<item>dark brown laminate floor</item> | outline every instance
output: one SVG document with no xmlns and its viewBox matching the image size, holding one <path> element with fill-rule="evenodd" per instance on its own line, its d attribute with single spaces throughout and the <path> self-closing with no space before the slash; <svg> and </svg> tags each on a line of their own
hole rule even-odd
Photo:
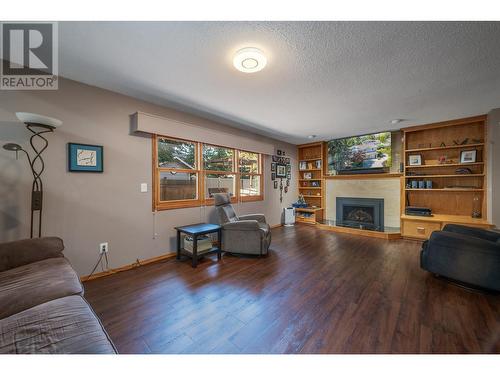
<svg viewBox="0 0 500 375">
<path fill-rule="evenodd" d="M 217 264 L 215 255 L 202 261 L 197 269 L 192 269 L 189 262 L 172 260 L 143 267 L 85 283 L 86 296 L 121 353 L 467 353 L 500 353 L 500 296 L 485 295 L 468 291 L 436 278 L 419 268 L 419 243 L 408 241 L 390 241 L 333 233 L 305 225 L 274 229 L 270 255 L 266 258 L 241 258 L 227 255 Z"/>
</svg>

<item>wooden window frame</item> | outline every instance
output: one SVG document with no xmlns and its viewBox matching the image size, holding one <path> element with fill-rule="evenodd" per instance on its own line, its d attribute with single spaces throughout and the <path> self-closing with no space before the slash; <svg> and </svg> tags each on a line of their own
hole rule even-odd
<svg viewBox="0 0 500 375">
<path fill-rule="evenodd" d="M 241 150 L 237 150 L 236 167 L 238 174 L 238 197 L 241 202 L 251 202 L 264 200 L 263 183 L 263 155 L 259 153 L 253 151 Z M 258 163 L 259 173 L 244 173 L 240 172 L 239 167 L 240 167 L 239 162 L 240 157 L 239 156 L 240 152 L 246 152 L 253 153 L 258 155 Z M 256 176 L 260 176 L 259 181 L 259 190 L 260 194 L 251 196 L 245 195 L 241 195 L 241 176 L 243 175 Z"/>
<path fill-rule="evenodd" d="M 235 193 L 231 199 L 231 203 L 244 202 L 251 202 L 264 200 L 264 192 L 263 155 L 257 152 L 237 149 L 229 147 L 177 138 L 164 135 L 152 134 L 152 172 L 153 176 L 152 187 L 152 210 L 156 211 L 213 205 L 215 199 L 205 197 L 206 174 L 214 174 L 235 175 Z M 181 173 L 195 173 L 197 177 L 197 199 L 163 201 L 160 200 L 160 190 L 159 186 L 160 180 L 160 172 L 167 172 L 174 171 Z M 195 145 L 195 170 L 186 169 L 164 168 L 158 166 L 158 140 L 162 138 L 175 141 L 190 143 Z M 203 145 L 225 148 L 233 151 L 233 166 L 232 171 L 216 171 L 204 169 L 203 150 Z M 259 173 L 241 173 L 239 169 L 239 152 L 249 152 L 257 154 L 259 158 Z M 250 196 L 241 196 L 241 175 L 253 175 L 260 176 L 259 183 L 260 187 L 260 195 Z"/>
</svg>

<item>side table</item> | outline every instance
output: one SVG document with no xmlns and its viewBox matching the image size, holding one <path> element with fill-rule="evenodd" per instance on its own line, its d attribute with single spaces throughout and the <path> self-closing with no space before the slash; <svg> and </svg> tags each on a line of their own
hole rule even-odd
<svg viewBox="0 0 500 375">
<path fill-rule="evenodd" d="M 192 259 L 192 267 L 197 268 L 198 258 L 209 253 L 217 252 L 217 257 L 219 261 L 221 257 L 222 227 L 219 225 L 204 223 L 175 227 L 177 231 L 177 254 L 176 258 L 180 260 L 181 254 L 186 255 Z M 217 246 L 199 253 L 197 248 L 198 236 L 217 232 L 219 246 Z M 191 236 L 193 239 L 193 251 L 184 249 L 181 243 L 181 233 Z"/>
</svg>

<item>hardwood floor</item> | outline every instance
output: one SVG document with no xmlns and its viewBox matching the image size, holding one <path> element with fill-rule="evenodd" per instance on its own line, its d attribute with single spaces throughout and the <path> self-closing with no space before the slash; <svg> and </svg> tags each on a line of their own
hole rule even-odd
<svg viewBox="0 0 500 375">
<path fill-rule="evenodd" d="M 321 231 L 306 225 L 273 229 L 273 240 L 268 258 L 246 258 L 227 255 L 217 264 L 215 255 L 201 261 L 197 269 L 192 269 L 188 261 L 171 260 L 142 267 L 85 283 L 85 296 L 92 306 L 121 353 L 500 353 L 500 296 L 471 292 L 436 278 L 419 268 L 419 243 L 401 240 L 393 241 Z"/>
</svg>

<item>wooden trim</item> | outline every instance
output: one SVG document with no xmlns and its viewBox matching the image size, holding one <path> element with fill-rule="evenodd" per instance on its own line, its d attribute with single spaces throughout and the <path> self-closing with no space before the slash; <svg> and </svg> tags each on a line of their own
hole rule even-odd
<svg viewBox="0 0 500 375">
<path fill-rule="evenodd" d="M 280 227 L 281 227 L 284 225 L 280 223 L 281 224 L 278 224 L 270 225 L 270 228 L 273 229 Z"/>
<path fill-rule="evenodd" d="M 298 148 L 303 148 L 319 146 L 323 144 L 325 142 L 321 141 L 319 141 L 315 142 L 309 143 L 297 145 Z"/>
<path fill-rule="evenodd" d="M 150 264 L 173 258 L 176 256 L 176 252 L 170 253 L 151 258 L 146 259 L 142 260 L 137 259 L 136 262 L 120 267 L 112 269 L 102 272 L 96 273 L 90 276 L 88 275 L 80 277 L 80 281 L 83 282 L 88 281 L 107 276 L 128 270 L 149 264 Z"/>
<path fill-rule="evenodd" d="M 400 130 L 405 133 L 407 132 L 411 132 L 436 128 L 452 126 L 453 125 L 463 125 L 469 123 L 479 122 L 483 122 L 487 120 L 487 115 L 477 115 L 479 116 L 474 116 L 466 118 L 457 119 L 440 122 L 422 125 L 419 125 L 403 128 Z"/>
<path fill-rule="evenodd" d="M 317 227 L 320 229 L 329 231 L 333 232 L 351 234 L 375 238 L 380 238 L 388 240 L 393 240 L 401 238 L 401 232 L 381 232 L 375 231 L 365 230 L 354 228 L 334 226 L 318 223 Z"/>
<path fill-rule="evenodd" d="M 347 180 L 366 179 L 371 179 L 392 178 L 400 178 L 402 175 L 402 173 L 376 173 L 372 174 L 362 174 L 340 175 L 326 175 L 322 177 L 325 179 L 343 179 Z"/>
</svg>

